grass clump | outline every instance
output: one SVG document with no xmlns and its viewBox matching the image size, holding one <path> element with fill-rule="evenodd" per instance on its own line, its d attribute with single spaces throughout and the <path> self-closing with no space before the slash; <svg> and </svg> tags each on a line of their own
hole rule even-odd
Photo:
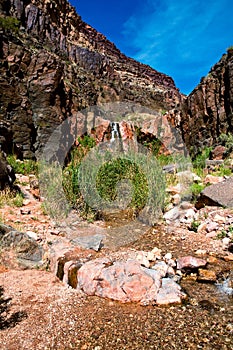
<svg viewBox="0 0 233 350">
<path fill-rule="evenodd" d="M 202 152 L 197 155 L 193 161 L 193 165 L 194 169 L 198 170 L 199 171 L 204 169 L 206 165 L 206 161 L 209 157 L 212 149 L 212 147 L 206 147 Z"/>
<path fill-rule="evenodd" d="M 7 189 L 0 191 L 0 207 L 2 207 L 5 205 L 7 205 L 15 207 L 22 207 L 24 198 L 22 193 L 14 190 L 10 190 L 8 187 Z"/>
<path fill-rule="evenodd" d="M 24 160 L 22 161 L 18 159 L 13 155 L 9 155 L 8 157 L 7 155 L 7 160 L 10 165 L 13 169 L 15 173 L 20 174 L 26 175 L 33 174 L 37 175 L 38 173 L 38 165 L 36 161 L 32 160 Z"/>
</svg>

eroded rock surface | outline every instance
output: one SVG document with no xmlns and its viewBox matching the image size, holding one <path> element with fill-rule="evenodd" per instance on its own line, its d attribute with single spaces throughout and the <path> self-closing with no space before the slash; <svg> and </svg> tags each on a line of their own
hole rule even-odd
<svg viewBox="0 0 233 350">
<path fill-rule="evenodd" d="M 107 257 L 102 259 L 96 259 L 86 263 L 78 270 L 78 285 L 86 294 L 109 298 L 123 302 L 139 302 L 144 305 L 157 302 L 160 305 L 167 305 L 175 303 L 181 303 L 182 299 L 185 298 L 185 294 L 181 292 L 181 287 L 175 283 L 171 278 L 163 278 L 167 275 L 161 267 L 156 268 L 156 265 L 151 269 L 142 266 L 139 261 L 135 260 L 119 261 L 113 261 Z"/>
</svg>

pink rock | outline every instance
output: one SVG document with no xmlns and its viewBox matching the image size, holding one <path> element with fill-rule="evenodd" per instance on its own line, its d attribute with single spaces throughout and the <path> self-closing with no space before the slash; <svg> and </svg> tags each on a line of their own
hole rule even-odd
<svg viewBox="0 0 233 350">
<path fill-rule="evenodd" d="M 95 129 L 94 133 L 92 130 L 92 133 L 95 138 L 97 142 L 98 143 L 103 141 L 106 133 L 108 130 L 110 123 L 110 121 L 108 120 L 106 120 L 100 117 L 97 117 L 95 121 Z"/>
<path fill-rule="evenodd" d="M 216 237 L 217 233 L 216 231 L 210 231 L 212 232 L 208 232 L 206 235 L 207 238 L 212 238 Z"/>
<path fill-rule="evenodd" d="M 184 269 L 195 269 L 197 268 L 206 266 L 207 262 L 207 261 L 203 259 L 197 258 L 190 256 L 186 256 L 177 259 L 177 269 L 181 270 Z"/>
<path fill-rule="evenodd" d="M 157 294 L 156 303 L 161 306 L 166 306 L 172 304 L 180 304 L 182 301 L 186 296 L 181 290 L 181 287 L 175 282 L 172 279 L 168 278 L 163 278 L 162 281 L 162 286 Z"/>
<path fill-rule="evenodd" d="M 78 284 L 85 293 L 89 295 L 95 295 L 121 301 L 122 302 L 129 302 L 150 301 L 154 300 L 159 287 L 160 283 L 156 284 L 153 278 L 141 267 L 140 263 L 134 260 L 112 262 L 108 259 L 98 259 L 91 261 L 82 266 L 78 272 Z M 160 275 L 158 275 L 159 280 Z"/>
<path fill-rule="evenodd" d="M 224 147 L 225 146 L 219 145 L 218 146 L 217 145 L 211 153 L 212 153 L 212 158 L 215 160 L 220 160 L 224 159 L 224 153 L 226 152 L 226 148 Z"/>
<path fill-rule="evenodd" d="M 218 223 L 214 222 L 210 222 L 212 223 L 207 224 L 206 229 L 207 232 L 211 232 L 218 229 L 219 226 Z"/>
<path fill-rule="evenodd" d="M 206 183 L 204 184 L 214 184 L 219 183 L 224 181 L 224 177 L 220 177 L 211 175 L 207 175 L 205 178 L 204 182 Z"/>
</svg>

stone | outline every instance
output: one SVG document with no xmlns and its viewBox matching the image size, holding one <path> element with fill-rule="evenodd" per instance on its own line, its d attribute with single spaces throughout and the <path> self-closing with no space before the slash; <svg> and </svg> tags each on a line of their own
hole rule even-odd
<svg viewBox="0 0 233 350">
<path fill-rule="evenodd" d="M 16 179 L 15 174 L 12 168 L 7 161 L 5 156 L 3 152 L 0 149 L 0 190 L 2 190 L 6 188 L 7 187 L 12 187 L 13 184 L 15 180 Z"/>
<path fill-rule="evenodd" d="M 147 267 L 147 268 L 150 267 L 150 263 L 146 253 L 142 252 L 138 254 L 136 258 L 137 261 L 140 262 L 141 265 Z"/>
<path fill-rule="evenodd" d="M 206 225 L 206 230 L 207 232 L 211 232 L 218 229 L 219 226 L 218 223 L 214 222 L 211 222 Z"/>
<path fill-rule="evenodd" d="M 214 160 L 220 160 L 224 159 L 226 150 L 227 150 L 226 147 L 222 146 L 223 145 L 219 145 L 215 147 L 211 152 L 211 158 Z"/>
<path fill-rule="evenodd" d="M 173 303 L 180 303 L 184 295 L 181 291 L 181 287 L 175 283 L 171 278 L 162 278 L 167 275 L 168 267 L 163 261 L 158 262 L 153 269 L 147 268 L 142 266 L 139 261 L 132 259 L 124 260 L 118 260 L 114 261 L 109 258 L 99 258 L 86 263 L 77 271 L 78 288 L 88 295 L 96 295 L 102 297 L 120 301 L 124 303 L 129 302 L 139 302 L 143 305 L 147 305 L 156 301 L 160 305 L 167 305 Z M 169 272 L 174 276 L 174 270 Z"/>
<path fill-rule="evenodd" d="M 165 261 L 167 261 L 168 259 L 168 261 L 172 259 L 172 254 L 171 253 L 167 253 L 164 257 Z"/>
<path fill-rule="evenodd" d="M 158 262 L 151 268 L 157 271 L 159 271 L 159 272 L 161 275 L 161 277 L 165 277 L 167 273 L 168 269 L 168 266 L 164 261 L 160 261 Z"/>
<path fill-rule="evenodd" d="M 211 231 L 207 233 L 206 236 L 208 238 L 215 238 L 217 235 L 218 234 L 217 231 Z"/>
<path fill-rule="evenodd" d="M 164 216 L 163 216 L 166 221 L 174 221 L 178 219 L 179 219 L 179 218 L 181 214 L 178 207 L 174 207 L 174 208 L 165 213 Z"/>
<path fill-rule="evenodd" d="M 32 238 L 25 233 L 14 230 L 6 233 L 2 237 L 0 241 L 0 245 L 1 249 L 6 250 L 4 249 L 13 250 L 15 253 L 17 258 L 20 265 L 26 268 L 30 268 L 30 267 L 42 265 L 43 261 L 42 260 L 44 251 L 42 247 L 37 243 L 35 239 Z"/>
<path fill-rule="evenodd" d="M 207 261 L 203 259 L 198 258 L 190 256 L 186 256 L 177 259 L 177 269 L 182 270 L 192 269 L 196 269 L 201 267 L 205 267 L 207 263 Z"/>
<path fill-rule="evenodd" d="M 172 196 L 172 201 L 174 205 L 176 205 L 180 204 L 181 200 L 181 196 L 178 194 L 174 194 L 176 195 Z"/>
<path fill-rule="evenodd" d="M 207 251 L 202 249 L 198 249 L 195 253 L 196 255 L 201 256 L 205 256 L 207 253 Z"/>
<path fill-rule="evenodd" d="M 154 300 L 156 294 L 159 287 L 154 283 L 154 279 L 148 274 L 143 271 L 139 262 L 135 261 L 119 262 L 117 261 L 112 263 L 110 259 L 105 258 L 103 259 L 96 259 L 85 264 L 78 270 L 78 285 L 87 295 L 95 295 L 116 300 L 123 302 L 131 302 L 150 301 Z"/>
<path fill-rule="evenodd" d="M 155 257 L 157 259 L 161 259 L 161 251 L 162 253 L 161 249 L 160 249 L 156 247 L 154 247 L 151 252 L 152 252 L 152 253 Z"/>
<path fill-rule="evenodd" d="M 172 304 L 181 304 L 182 300 L 186 298 L 186 295 L 181 291 L 181 287 L 175 282 L 172 279 L 168 278 L 163 278 L 162 281 L 162 286 L 159 291 L 156 298 L 156 303 L 160 306 L 166 306 Z"/>
<path fill-rule="evenodd" d="M 224 256 L 224 260 L 227 262 L 229 262 L 233 261 L 233 254 L 229 254 Z"/>
<path fill-rule="evenodd" d="M 182 210 L 186 210 L 191 209 L 193 208 L 193 204 L 187 201 L 183 201 L 180 205 L 180 207 Z"/>
<path fill-rule="evenodd" d="M 92 249 L 96 251 L 99 251 L 103 245 L 102 246 L 102 241 L 104 237 L 104 236 L 100 234 L 95 234 L 97 235 L 90 236 L 78 237 L 74 239 L 71 241 L 72 243 L 81 247 L 85 249 Z"/>
<path fill-rule="evenodd" d="M 226 237 L 222 239 L 223 248 L 226 249 L 228 249 L 229 243 L 230 245 L 231 239 L 228 237 Z"/>
<path fill-rule="evenodd" d="M 204 180 L 204 183 L 207 184 L 216 184 L 221 182 L 224 181 L 224 177 L 215 176 L 211 175 L 207 175 Z"/>
<path fill-rule="evenodd" d="M 203 222 L 198 226 L 197 231 L 199 233 L 204 233 L 205 232 L 207 227 L 207 223 L 205 222 Z"/>
<path fill-rule="evenodd" d="M 214 222 L 218 223 L 222 224 L 220 223 L 225 223 L 226 222 L 226 218 L 217 214 L 216 214 L 213 219 Z"/>
<path fill-rule="evenodd" d="M 177 164 L 170 164 L 163 166 L 163 170 L 165 173 L 174 174 L 176 173 L 177 169 Z"/>
<path fill-rule="evenodd" d="M 198 200 L 196 204 L 196 208 L 198 209 L 202 208 L 207 205 L 212 206 L 222 206 L 228 208 L 233 208 L 233 176 L 232 176 L 220 183 L 211 185 L 207 187 L 202 191 Z"/>
<path fill-rule="evenodd" d="M 198 269 L 198 275 L 197 279 L 198 281 L 209 282 L 215 282 L 217 281 L 217 277 L 215 271 L 208 270 L 202 269 Z"/>
</svg>

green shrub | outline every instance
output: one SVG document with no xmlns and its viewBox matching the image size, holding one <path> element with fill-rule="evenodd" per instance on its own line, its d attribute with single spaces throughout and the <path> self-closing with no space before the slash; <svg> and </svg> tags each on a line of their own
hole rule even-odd
<svg viewBox="0 0 233 350">
<path fill-rule="evenodd" d="M 221 134 L 219 137 L 219 142 L 226 147 L 228 153 L 232 152 L 233 150 L 233 134 L 231 133 L 227 133 L 229 134 Z"/>
<path fill-rule="evenodd" d="M 19 30 L 20 24 L 20 22 L 17 18 L 13 17 L 2 17 L 1 15 L 0 20 L 0 28 L 4 29 L 3 30 L 12 32 L 17 33 Z"/>
<path fill-rule="evenodd" d="M 193 167 L 196 169 L 204 169 L 206 165 L 206 161 L 209 157 L 212 149 L 212 147 L 206 147 L 202 152 L 197 155 L 193 161 Z"/>
<path fill-rule="evenodd" d="M 203 184 L 195 183 L 194 183 L 190 186 L 190 190 L 192 194 L 192 200 L 195 202 L 197 199 L 199 195 L 205 187 Z"/>
<path fill-rule="evenodd" d="M 200 222 L 195 220 L 193 221 L 192 222 L 190 228 L 192 231 L 197 232 L 198 230 L 199 225 L 200 227 Z"/>
<path fill-rule="evenodd" d="M 24 198 L 22 193 L 14 190 L 13 191 L 8 188 L 0 192 L 0 207 L 2 207 L 5 205 L 19 207 L 23 206 L 23 202 Z"/>
<path fill-rule="evenodd" d="M 24 161 L 19 160 L 13 155 L 9 155 L 7 158 L 8 163 L 9 163 L 15 172 L 16 173 L 25 175 L 34 174 L 38 174 L 38 165 L 36 161 L 32 160 L 22 160 Z"/>
<path fill-rule="evenodd" d="M 130 207 L 136 210 L 143 208 L 146 203 L 147 198 L 148 194 L 148 189 L 147 180 L 141 169 L 134 162 L 133 164 L 131 160 L 123 158 L 117 158 L 105 163 L 99 170 L 96 181 L 96 186 L 99 193 L 102 198 L 110 202 L 116 200 L 117 196 L 117 184 L 121 183 L 122 197 L 130 197 L 129 188 L 125 180 L 129 180 L 132 185 L 132 196 L 130 204 Z"/>
</svg>

